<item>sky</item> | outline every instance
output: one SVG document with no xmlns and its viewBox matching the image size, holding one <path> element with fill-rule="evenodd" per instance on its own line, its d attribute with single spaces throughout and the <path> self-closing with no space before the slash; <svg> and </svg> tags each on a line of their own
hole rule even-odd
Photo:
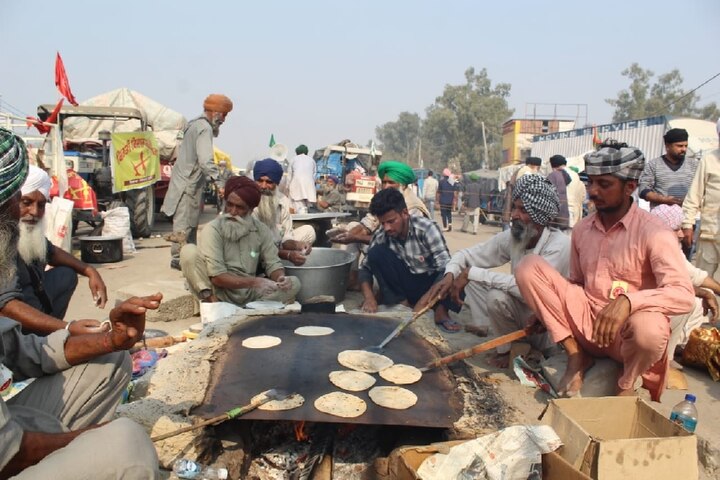
<svg viewBox="0 0 720 480">
<path fill-rule="evenodd" d="M 679 68 L 686 90 L 697 86 L 720 71 L 717 47 L 720 43 L 720 0 L 559 1 L 387 0 L 282 1 L 244 2 L 237 1 L 129 0 L 118 2 L 35 0 L 0 0 L 0 42 L 3 52 L 0 68 L 0 110 L 34 116 L 37 105 L 60 99 L 54 84 L 55 52 L 61 53 L 74 96 L 80 101 L 123 86 L 133 89 L 192 119 L 202 113 L 202 101 L 209 93 L 225 93 L 235 104 L 215 144 L 230 155 L 236 167 L 267 156 L 270 135 L 293 151 L 301 142 L 313 150 L 346 138 L 362 145 L 375 138 L 375 128 L 398 117 L 404 111 L 425 115 L 425 111 L 449 84 L 463 84 L 466 68 L 485 69 L 493 83 L 511 83 L 510 107 L 515 109 L 514 118 L 552 117 L 555 109 L 547 104 L 580 104 L 580 123 L 608 123 L 614 109 L 604 101 L 630 85 L 620 72 L 635 62 L 659 75 Z M 702 103 L 720 102 L 720 76 L 697 91 Z M 559 106 L 557 114 L 577 116 L 577 107 Z"/>
</svg>

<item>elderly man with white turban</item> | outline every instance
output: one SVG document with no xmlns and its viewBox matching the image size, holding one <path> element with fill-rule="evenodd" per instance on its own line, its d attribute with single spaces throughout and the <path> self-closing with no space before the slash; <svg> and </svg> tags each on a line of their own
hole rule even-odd
<svg viewBox="0 0 720 480">
<path fill-rule="evenodd" d="M 649 390 L 654 401 L 659 401 L 665 385 L 669 362 L 666 350 L 670 333 L 669 317 L 686 313 L 694 307 L 694 293 L 676 235 L 661 225 L 657 218 L 637 207 L 632 197 L 644 164 L 644 157 L 641 151 L 623 144 L 607 146 L 585 156 L 589 196 L 597 211 L 574 226 L 571 242 L 570 272 L 567 279 L 544 259 L 536 255 L 529 255 L 516 267 L 515 276 L 520 292 L 530 308 L 547 329 L 553 341 L 562 344 L 568 356 L 567 368 L 557 391 L 570 397 L 580 392 L 585 372 L 593 365 L 595 357 L 610 357 L 623 365 L 616 386 L 616 395 L 632 395 L 641 384 Z"/>
<path fill-rule="evenodd" d="M 513 191 L 511 212 L 512 228 L 499 233 L 486 242 L 456 252 L 446 267 L 444 278 L 429 291 L 427 298 L 451 296 L 457 304 L 463 302 L 470 308 L 473 324 L 465 326 L 468 331 L 484 331 L 490 326 L 495 334 L 502 335 L 525 327 L 533 314 L 520 293 L 514 274 L 517 264 L 527 255 L 534 254 L 543 258 L 564 277 L 568 274 L 570 251 L 570 238 L 558 229 L 548 227 L 558 214 L 559 204 L 557 192 L 552 184 L 539 174 L 528 174 L 518 179 Z M 508 367 L 510 344 L 497 348 L 496 356 L 490 359 L 491 364 L 503 368 Z M 535 348 L 548 353 L 553 344 L 545 333 L 530 336 L 531 342 Z M 511 274 L 490 270 L 509 263 L 511 267 Z"/>
<path fill-rule="evenodd" d="M 88 478 L 99 479 L 159 479 L 157 454 L 149 437 L 142 427 L 127 418 L 115 419 L 115 410 L 131 377 L 132 365 L 127 350 L 143 337 L 146 309 L 158 309 L 162 295 L 156 294 L 149 297 L 129 299 L 111 310 L 109 318 L 112 329 L 72 336 L 62 329 L 44 337 L 24 334 L 21 324 L 0 315 L 0 368 L 3 376 L 0 400 L 0 478 L 29 479 L 51 478 L 61 480 Z M 0 128 L 0 286 L 13 283 L 20 214 L 20 188 L 29 173 L 24 143 L 10 131 Z M 6 395 L 6 381 L 14 378 L 19 379 L 36 378 L 12 398 Z"/>
<path fill-rule="evenodd" d="M 63 321 L 70 301 L 78 282 L 77 274 L 88 277 L 90 290 L 97 306 L 104 309 L 107 299 L 107 290 L 103 280 L 97 270 L 50 243 L 45 236 L 46 229 L 45 211 L 49 196 L 51 181 L 47 173 L 34 165 L 30 165 L 27 178 L 21 188 L 19 234 L 16 281 L 14 285 L 6 285 L 0 289 L 0 314 L 13 319 L 22 324 L 25 330 L 43 336 L 60 329 L 68 329 L 72 335 L 98 330 L 99 323 L 94 320 Z"/>
</svg>

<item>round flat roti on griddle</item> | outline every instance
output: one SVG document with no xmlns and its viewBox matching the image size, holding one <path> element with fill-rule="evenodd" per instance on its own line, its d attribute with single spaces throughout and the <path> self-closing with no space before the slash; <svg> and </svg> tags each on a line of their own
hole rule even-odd
<svg viewBox="0 0 720 480">
<path fill-rule="evenodd" d="M 300 394 L 293 394 L 282 400 L 272 400 L 263 404 L 258 407 L 259 410 L 274 411 L 290 410 L 302 406 L 305 400 Z M 261 393 L 255 396 L 251 399 L 251 403 L 253 403 L 260 399 L 265 395 Z"/>
<path fill-rule="evenodd" d="M 373 402 L 382 407 L 393 409 L 407 409 L 413 406 L 417 403 L 417 396 L 411 391 L 401 387 L 390 386 L 373 387 L 368 393 Z"/>
<path fill-rule="evenodd" d="M 317 326 L 302 326 L 295 329 L 294 333 L 303 336 L 323 336 L 333 334 L 335 330 L 329 327 Z"/>
<path fill-rule="evenodd" d="M 415 383 L 421 379 L 422 373 L 419 369 L 413 366 L 404 364 L 395 364 L 379 372 L 380 377 L 392 383 L 399 385 Z"/>
<path fill-rule="evenodd" d="M 346 418 L 354 418 L 363 414 L 367 408 L 366 402 L 360 398 L 356 396 L 341 392 L 333 392 L 322 396 L 315 400 L 314 405 L 317 410 L 330 415 Z"/>
<path fill-rule="evenodd" d="M 261 336 L 257 336 L 245 338 L 242 342 L 242 346 L 248 348 L 255 349 L 259 349 L 270 348 L 278 345 L 281 343 L 281 339 L 274 336 L 263 335 Z"/>
<path fill-rule="evenodd" d="M 338 354 L 338 362 L 343 366 L 350 369 L 367 373 L 376 373 L 393 365 L 393 361 L 389 358 L 383 355 L 363 350 L 346 350 Z"/>
<path fill-rule="evenodd" d="M 371 387 L 376 383 L 376 379 L 372 376 L 366 373 L 352 370 L 342 370 L 330 372 L 329 377 L 330 382 L 341 389 L 355 392 L 366 390 Z"/>
</svg>

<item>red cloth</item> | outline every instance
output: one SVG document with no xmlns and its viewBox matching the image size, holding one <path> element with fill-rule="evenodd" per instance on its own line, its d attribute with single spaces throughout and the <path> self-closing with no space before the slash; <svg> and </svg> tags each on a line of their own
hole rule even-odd
<svg viewBox="0 0 720 480">
<path fill-rule="evenodd" d="M 34 117 L 26 117 L 28 121 L 27 123 L 28 127 L 34 126 L 41 134 L 46 134 L 50 132 L 51 128 L 48 126 L 37 122 L 40 122 L 40 120 Z M 46 119 L 45 123 L 57 123 L 57 119 L 60 111 L 64 102 L 64 98 L 61 98 L 54 109 L 50 116 Z"/>
<path fill-rule="evenodd" d="M 74 209 L 92 210 L 95 216 L 98 212 L 98 205 L 95 192 L 84 179 L 73 170 L 68 168 L 67 172 L 68 180 L 68 188 L 64 195 L 64 198 L 74 201 Z M 53 198 L 59 196 L 59 190 L 56 176 L 52 176 L 52 186 L 50 190 L 50 197 Z"/>
<path fill-rule="evenodd" d="M 71 91 L 68 78 L 65 70 L 63 61 L 58 51 L 56 58 L 55 69 L 55 83 L 60 93 L 74 106 L 78 106 L 78 103 Z"/>
</svg>

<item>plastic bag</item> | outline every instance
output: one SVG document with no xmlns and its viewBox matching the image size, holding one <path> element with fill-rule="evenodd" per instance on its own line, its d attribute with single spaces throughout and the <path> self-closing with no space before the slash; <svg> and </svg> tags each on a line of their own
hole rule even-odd
<svg viewBox="0 0 720 480">
<path fill-rule="evenodd" d="M 72 213 L 74 205 L 73 201 L 63 198 L 55 197 L 48 205 L 45 216 L 46 220 L 46 236 L 53 245 L 67 252 L 71 252 L 72 248 L 72 237 L 71 233 L 72 225 Z"/>
<path fill-rule="evenodd" d="M 203 325 L 214 322 L 221 319 L 235 315 L 240 309 L 239 307 L 231 303 L 223 302 L 216 302 L 212 303 L 200 303 L 200 309 L 201 321 Z"/>
<path fill-rule="evenodd" d="M 707 368 L 714 381 L 720 381 L 720 330 L 714 327 L 708 328 L 702 327 L 693 330 L 690 334 L 689 339 L 683 351 L 682 358 L 682 362 L 684 365 Z"/>
<path fill-rule="evenodd" d="M 128 207 L 119 207 L 100 213 L 104 220 L 102 231 L 102 237 L 123 237 L 123 253 L 135 253 L 136 249 L 133 240 L 130 228 L 130 216 Z"/>
<path fill-rule="evenodd" d="M 527 426 L 521 425 L 508 427 L 504 429 L 452 447 L 447 454 L 438 453 L 425 459 L 417 471 L 418 477 L 423 480 L 525 480 L 529 478 L 540 478 L 541 455 L 555 450 L 561 446 L 562 442 L 553 429 L 549 425 Z"/>
</svg>

